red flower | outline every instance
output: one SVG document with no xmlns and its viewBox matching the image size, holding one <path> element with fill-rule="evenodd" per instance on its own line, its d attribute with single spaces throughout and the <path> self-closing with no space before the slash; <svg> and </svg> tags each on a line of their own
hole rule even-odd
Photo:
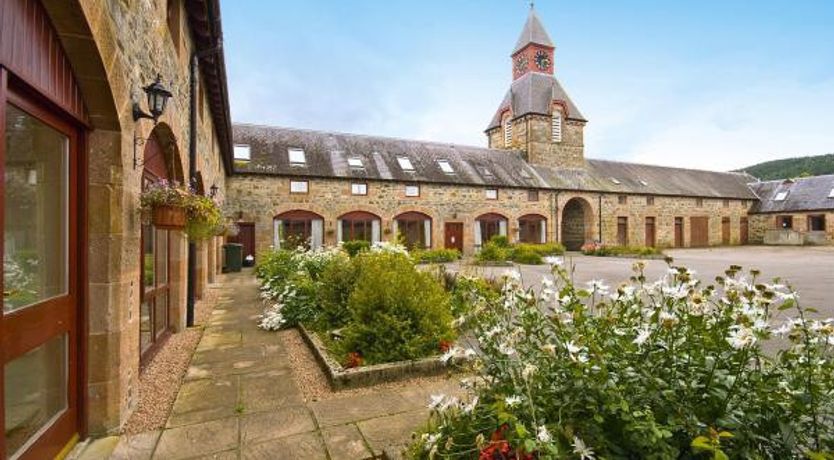
<svg viewBox="0 0 834 460">
<path fill-rule="evenodd" d="M 360 353 L 356 352 L 349 352 L 345 366 L 347 368 L 353 368 L 358 367 L 362 365 L 364 361 Z"/>
<path fill-rule="evenodd" d="M 439 344 L 439 348 L 442 353 L 446 353 L 452 346 L 453 342 L 446 340 L 440 340 Z"/>
</svg>

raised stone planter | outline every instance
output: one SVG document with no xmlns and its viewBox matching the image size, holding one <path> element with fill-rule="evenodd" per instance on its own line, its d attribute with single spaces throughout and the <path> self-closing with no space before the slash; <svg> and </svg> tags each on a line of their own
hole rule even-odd
<svg viewBox="0 0 834 460">
<path fill-rule="evenodd" d="M 415 377 L 439 375 L 450 371 L 450 367 L 440 361 L 438 356 L 409 361 L 403 361 L 346 369 L 332 358 L 319 338 L 300 324 L 298 328 L 304 340 L 308 345 L 316 359 L 321 366 L 332 388 L 336 390 L 369 386 L 377 384 L 402 380 Z"/>
</svg>

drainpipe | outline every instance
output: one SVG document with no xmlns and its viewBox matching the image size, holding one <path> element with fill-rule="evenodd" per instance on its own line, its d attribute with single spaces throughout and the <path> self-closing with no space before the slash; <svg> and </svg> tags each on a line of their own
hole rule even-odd
<svg viewBox="0 0 834 460">
<path fill-rule="evenodd" d="M 558 191 L 554 191 L 551 195 L 551 221 L 553 225 L 553 236 L 552 240 L 555 242 L 560 242 L 560 237 L 558 217 L 557 211 L 558 209 Z"/>
<path fill-rule="evenodd" d="M 189 115 L 190 120 L 189 143 L 189 182 L 192 186 L 196 185 L 197 167 L 197 105 L 198 97 L 197 93 L 198 63 L 200 58 L 219 52 L 222 48 L 222 44 L 218 43 L 215 47 L 192 53 L 190 61 L 190 73 L 189 77 L 190 93 Z M 188 241 L 187 273 L 187 293 L 186 316 L 186 326 L 191 328 L 194 324 L 195 312 L 196 268 L 196 259 L 197 255 L 196 244 L 192 241 Z M 209 2 L 208 10 L 209 22 L 213 21 L 214 13 Z"/>
<path fill-rule="evenodd" d="M 602 244 L 602 194 L 599 194 L 598 199 L 598 239 L 600 244 Z"/>
</svg>

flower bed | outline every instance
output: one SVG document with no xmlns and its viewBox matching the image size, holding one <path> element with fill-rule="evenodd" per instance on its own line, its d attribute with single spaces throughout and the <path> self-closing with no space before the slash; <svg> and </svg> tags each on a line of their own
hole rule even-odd
<svg viewBox="0 0 834 460">
<path fill-rule="evenodd" d="M 476 256 L 476 263 L 483 265 L 494 265 L 498 266 L 509 265 L 513 262 L 521 264 L 538 265 L 545 263 L 545 258 L 563 254 L 565 249 L 561 244 L 557 243 L 533 244 L 524 243 L 510 244 L 506 236 L 494 236 L 491 240 L 484 244 Z"/>
<path fill-rule="evenodd" d="M 262 255 L 256 273 L 261 280 L 263 297 L 269 304 L 260 321 L 260 327 L 271 330 L 302 325 L 309 331 L 316 334 L 331 360 L 346 369 L 371 365 L 414 360 L 441 355 L 457 337 L 452 326 L 453 296 L 444 288 L 445 278 L 429 271 L 417 269 L 414 261 L 402 247 L 396 245 L 378 244 L 366 251 L 358 251 L 353 258 L 338 247 L 312 251 L 276 251 Z"/>
<path fill-rule="evenodd" d="M 637 262 L 632 280 L 613 289 L 596 280 L 581 288 L 570 283 L 568 270 L 553 266 L 553 278 L 544 281 L 540 292 L 525 291 L 517 278 L 507 277 L 501 295 L 491 298 L 472 292 L 476 300 L 462 322 L 476 335 L 479 345 L 471 370 L 477 374 L 471 396 L 463 400 L 439 394 L 432 399 L 432 415 L 426 428 L 409 449 L 412 458 L 492 459 L 497 458 L 714 458 L 798 458 L 827 459 L 834 448 L 834 320 L 810 320 L 807 315 L 813 309 L 800 307 L 797 294 L 783 284 L 761 282 L 756 271 L 745 274 L 735 265 L 713 285 L 702 285 L 687 268 L 671 266 L 664 278 L 650 283 L 643 274 L 643 263 Z M 772 357 L 761 349 L 762 342 L 776 337 L 787 337 L 787 346 Z M 776 324 L 775 313 L 796 315 Z"/>
<path fill-rule="evenodd" d="M 580 250 L 584 255 L 597 256 L 617 257 L 640 258 L 652 258 L 663 259 L 664 255 L 661 249 L 655 247 L 639 246 L 628 246 L 608 245 L 601 243 L 591 242 L 583 245 Z"/>
</svg>

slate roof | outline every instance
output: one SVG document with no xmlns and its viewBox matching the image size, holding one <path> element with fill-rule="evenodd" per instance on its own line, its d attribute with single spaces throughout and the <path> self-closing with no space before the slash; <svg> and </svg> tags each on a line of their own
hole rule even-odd
<svg viewBox="0 0 834 460">
<path fill-rule="evenodd" d="M 502 112 L 509 107 L 514 118 L 520 117 L 529 114 L 551 115 L 553 101 L 564 101 L 567 107 L 566 118 L 572 120 L 587 121 L 555 77 L 551 75 L 535 72 L 529 72 L 512 83 L 494 116 L 486 129 L 487 131 L 500 126 Z"/>
<path fill-rule="evenodd" d="M 553 48 L 554 45 L 548 34 L 537 15 L 534 8 L 531 7 L 527 20 L 520 36 L 511 54 L 514 54 L 522 49 L 529 44 L 532 43 Z"/>
<path fill-rule="evenodd" d="M 519 152 L 444 143 L 244 124 L 235 124 L 233 128 L 235 143 L 250 145 L 251 159 L 246 166 L 236 166 L 236 173 L 254 173 L 280 176 L 380 180 L 486 186 L 590 191 L 599 192 L 669 195 L 727 198 L 755 199 L 746 184 L 752 180 L 751 176 L 741 173 L 726 173 L 663 167 L 602 160 L 588 160 L 586 169 L 560 169 L 528 164 Z M 303 148 L 306 158 L 306 166 L 289 165 L 288 148 Z M 404 172 L 396 160 L 400 156 L 408 157 L 414 167 L 414 172 Z M 442 171 L 436 160 L 448 160 L 456 174 L 447 174 Z M 349 167 L 348 158 L 361 158 L 364 168 Z M 613 183 L 612 176 L 621 183 Z"/>
<path fill-rule="evenodd" d="M 752 208 L 750 213 L 765 213 L 834 210 L 834 197 L 829 197 L 834 191 L 834 175 L 823 175 L 811 177 L 783 180 L 766 181 L 751 183 L 750 187 L 759 198 Z M 784 201 L 775 201 L 778 192 L 788 192 Z"/>
</svg>

